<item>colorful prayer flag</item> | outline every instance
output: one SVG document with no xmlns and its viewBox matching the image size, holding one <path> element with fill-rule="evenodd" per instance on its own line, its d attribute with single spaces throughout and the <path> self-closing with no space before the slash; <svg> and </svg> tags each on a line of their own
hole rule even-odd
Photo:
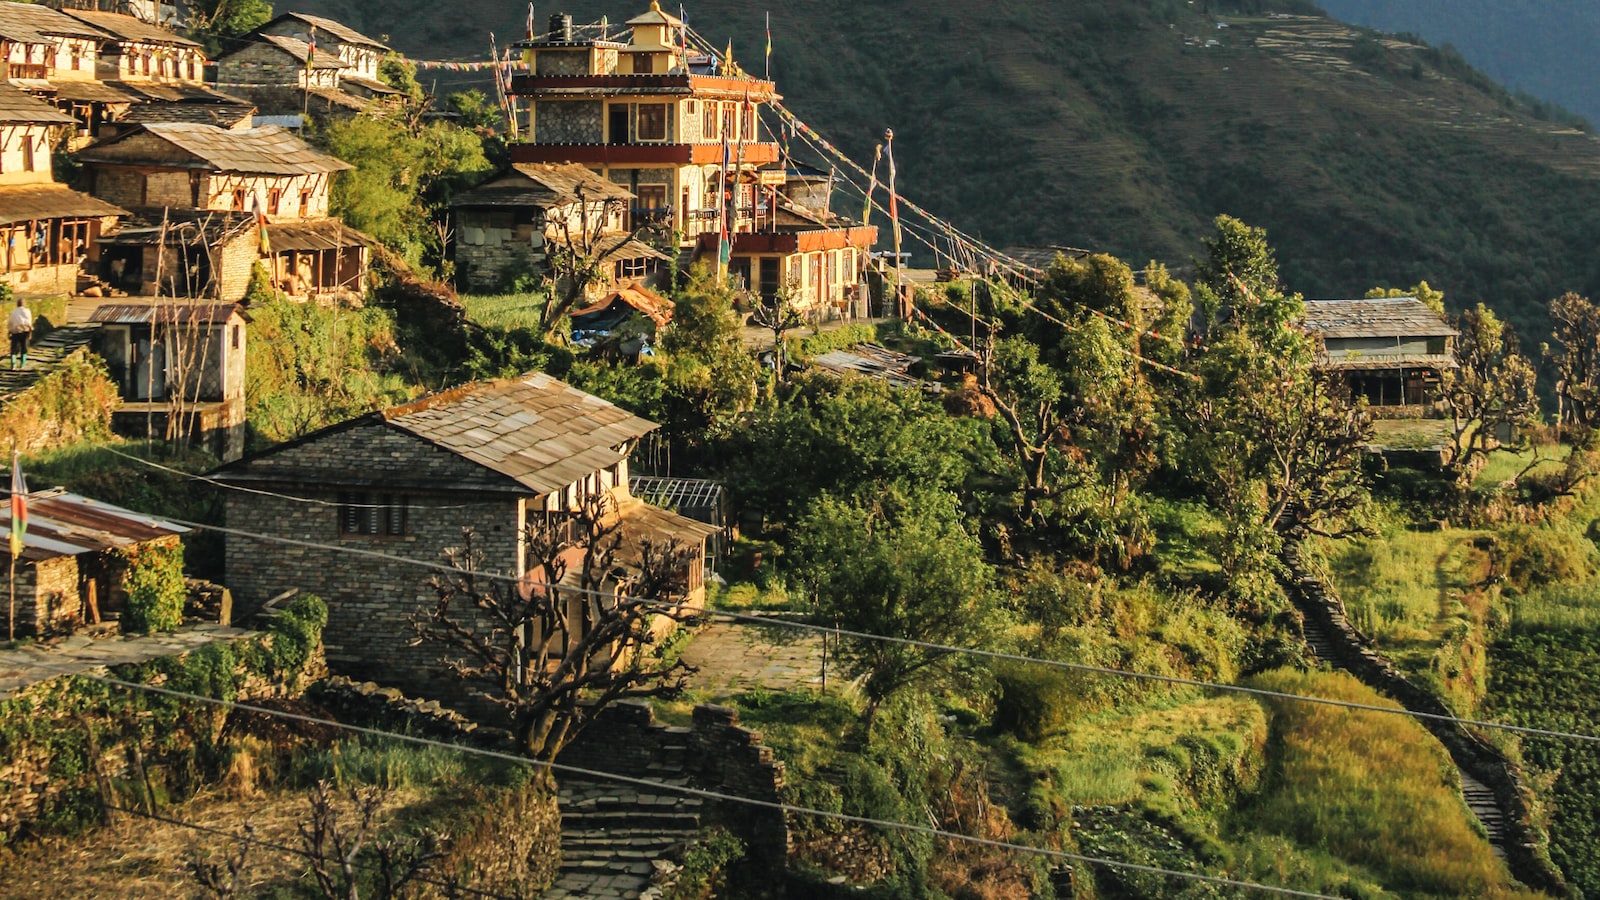
<svg viewBox="0 0 1600 900">
<path fill-rule="evenodd" d="M 14 448 L 12 470 L 10 521 L 10 548 L 13 560 L 18 559 L 23 548 L 24 538 L 27 528 L 27 519 L 26 500 L 27 488 L 20 461 L 20 453 Z"/>
<path fill-rule="evenodd" d="M 264 256 L 271 254 L 271 246 L 267 228 L 267 220 L 261 209 L 260 199 L 259 195 L 252 195 L 252 212 L 258 229 L 260 254 Z"/>
<path fill-rule="evenodd" d="M 313 63 L 316 51 L 316 29 L 314 25 L 310 30 L 307 46 L 306 68 L 309 70 L 313 68 Z"/>
<path fill-rule="evenodd" d="M 527 39 L 532 40 L 535 36 L 535 15 L 534 4 L 530 2 L 528 8 L 526 28 L 527 32 Z"/>
</svg>

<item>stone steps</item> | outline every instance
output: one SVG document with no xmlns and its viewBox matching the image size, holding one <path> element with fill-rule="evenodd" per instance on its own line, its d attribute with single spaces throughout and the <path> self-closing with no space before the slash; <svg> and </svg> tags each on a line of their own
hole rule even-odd
<svg viewBox="0 0 1600 900">
<path fill-rule="evenodd" d="M 18 369 L 11 369 L 8 359 L 0 360 L 0 405 L 8 401 L 16 395 L 30 388 L 42 377 L 58 368 L 68 356 L 89 344 L 100 329 L 99 325 L 75 324 L 56 328 L 30 346 L 28 365 Z"/>
<path fill-rule="evenodd" d="M 656 862 L 674 856 L 698 835 L 704 802 L 701 798 L 616 782 L 567 779 L 560 784 L 559 802 L 562 815 L 562 859 L 554 886 L 544 894 L 545 900 L 635 900 L 648 889 L 657 870 Z M 663 752 L 638 776 L 670 786 L 685 786 L 689 783 L 683 772 L 688 750 L 686 741 Z"/>
<path fill-rule="evenodd" d="M 1467 806 L 1483 825 L 1486 835 L 1496 855 L 1504 858 L 1506 854 L 1505 847 L 1506 840 L 1505 817 L 1497 796 L 1493 790 L 1464 771 L 1460 771 L 1461 791 Z"/>
</svg>

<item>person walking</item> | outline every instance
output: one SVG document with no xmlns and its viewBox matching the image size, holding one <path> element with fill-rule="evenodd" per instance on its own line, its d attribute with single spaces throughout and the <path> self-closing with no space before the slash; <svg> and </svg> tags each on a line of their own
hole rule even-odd
<svg viewBox="0 0 1600 900">
<path fill-rule="evenodd" d="M 21 297 L 16 299 L 16 306 L 10 313 L 7 320 L 7 329 L 10 336 L 10 354 L 11 366 L 14 370 L 20 366 L 26 367 L 28 350 L 34 326 L 34 316 Z"/>
</svg>

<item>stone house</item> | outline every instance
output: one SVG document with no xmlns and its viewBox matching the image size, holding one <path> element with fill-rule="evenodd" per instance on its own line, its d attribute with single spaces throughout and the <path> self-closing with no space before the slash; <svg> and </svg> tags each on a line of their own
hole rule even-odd
<svg viewBox="0 0 1600 900">
<path fill-rule="evenodd" d="M 206 60 L 201 44 L 171 30 L 124 13 L 93 10 L 68 9 L 63 13 L 107 35 L 101 42 L 94 70 L 99 81 L 134 85 L 144 83 L 204 86 Z"/>
<path fill-rule="evenodd" d="M 1386 418 L 1414 418 L 1443 414 L 1433 408 L 1443 372 L 1455 367 L 1454 344 L 1458 331 L 1442 316 L 1414 297 L 1305 301 L 1304 328 L 1322 342 L 1322 352 L 1317 364 L 1322 370 L 1338 373 L 1348 384 L 1353 396 L 1366 398 L 1376 415 Z"/>
<path fill-rule="evenodd" d="M 80 624 L 99 622 L 119 612 L 127 601 L 123 583 L 127 565 L 124 553 L 146 547 L 175 546 L 187 528 L 57 489 L 29 493 L 27 501 L 28 520 L 21 554 L 16 561 L 14 622 L 8 623 L 19 637 L 42 637 L 71 631 Z M 10 533 L 10 502 L 0 512 L 0 527 Z M 9 542 L 4 548 L 9 557 Z"/>
<path fill-rule="evenodd" d="M 517 273 L 545 271 L 551 244 L 592 247 L 605 267 L 606 279 L 594 287 L 597 293 L 619 284 L 654 281 L 668 257 L 626 233 L 623 229 L 631 192 L 579 165 L 515 164 L 471 191 L 455 196 L 452 203 L 458 283 L 466 290 L 493 290 Z"/>
<path fill-rule="evenodd" d="M 262 259 L 261 232 L 256 216 L 246 213 L 169 209 L 146 209 L 114 233 L 102 237 L 96 274 L 113 288 L 136 296 L 201 298 L 237 302 L 246 297 L 256 263 Z"/>
<path fill-rule="evenodd" d="M 185 439 L 228 462 L 243 456 L 246 419 L 245 397 L 248 314 L 236 303 L 136 298 L 95 308 L 88 322 L 100 325 L 95 345 L 124 401 L 113 414 L 112 426 L 117 433 L 137 438 Z"/>
<path fill-rule="evenodd" d="M 226 540 L 227 571 L 237 608 L 247 615 L 271 597 L 294 587 L 325 598 L 331 615 L 324 635 L 330 667 L 352 677 L 377 680 L 436 697 L 456 695 L 460 687 L 443 673 L 440 649 L 416 645 L 412 619 L 437 599 L 427 585 L 429 570 L 400 561 L 340 552 L 344 547 L 437 564 L 447 549 L 462 546 L 462 528 L 473 527 L 486 570 L 522 579 L 529 573 L 524 528 L 544 517 L 565 518 L 587 495 L 609 495 L 627 544 L 635 546 L 641 538 L 675 538 L 695 551 L 683 581 L 690 603 L 702 602 L 704 546 L 716 529 L 641 502 L 629 494 L 628 458 L 635 444 L 657 426 L 548 376 L 535 373 L 518 379 L 476 384 L 347 421 L 222 467 L 213 474 L 222 482 L 252 490 L 227 492 L 226 519 L 239 529 L 306 542 L 293 547 L 232 533 Z"/>
<path fill-rule="evenodd" d="M 349 164 L 316 150 L 285 129 L 274 127 L 227 129 L 213 125 L 182 123 L 145 124 L 85 149 L 78 158 L 87 170 L 91 194 L 133 208 L 164 208 L 229 212 L 258 212 L 270 223 L 328 217 L 331 182 L 336 173 L 351 168 Z"/>
<path fill-rule="evenodd" d="M 6 78 L 15 86 L 21 87 L 79 121 L 71 142 L 75 145 L 90 138 L 99 125 L 125 109 L 135 100 L 131 95 L 100 83 L 97 72 L 100 46 L 112 36 L 101 30 L 48 7 L 28 3 L 0 2 L 0 54 L 5 60 Z"/>
<path fill-rule="evenodd" d="M 263 37 L 280 36 L 304 42 L 314 42 L 318 50 L 332 53 L 344 66 L 338 73 L 337 87 L 363 97 L 387 97 L 397 95 L 398 91 L 380 80 L 378 72 L 379 62 L 393 51 L 388 46 L 333 19 L 297 12 L 286 12 L 257 29 L 256 34 Z"/>
<path fill-rule="evenodd" d="M 334 20 L 302 13 L 292 12 L 282 14 L 245 37 L 240 46 L 217 60 L 217 85 L 250 98 L 267 114 L 295 114 L 312 107 L 318 112 L 343 113 L 360 112 L 371 100 L 397 97 L 400 92 L 379 80 L 378 62 L 391 51 L 387 46 Z"/>
<path fill-rule="evenodd" d="M 75 292 L 82 265 L 93 266 L 100 256 L 97 239 L 127 211 L 53 181 L 52 135 L 74 126 L 74 119 L 13 86 L 0 83 L 0 265 L 0 280 L 21 292 Z"/>
</svg>

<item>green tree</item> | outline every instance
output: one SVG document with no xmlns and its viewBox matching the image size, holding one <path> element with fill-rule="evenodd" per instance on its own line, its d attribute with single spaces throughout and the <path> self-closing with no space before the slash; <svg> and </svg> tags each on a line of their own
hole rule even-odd
<svg viewBox="0 0 1600 900">
<path fill-rule="evenodd" d="M 691 276 L 690 284 L 674 297 L 673 319 L 660 335 L 660 346 L 665 354 L 665 391 L 670 430 L 674 439 L 697 444 L 755 406 L 761 373 L 758 361 L 743 345 L 741 324 L 733 309 L 734 292 L 729 284 L 702 270 Z"/>
<path fill-rule="evenodd" d="M 1571 426 L 1572 444 L 1585 448 L 1592 444 L 1596 429 L 1600 424 L 1600 307 L 1588 298 L 1569 292 L 1550 302 L 1550 315 L 1556 326 L 1552 335 L 1556 345 L 1544 345 L 1543 353 L 1557 371 L 1555 390 L 1559 406 L 1558 418 L 1563 426 Z"/>
<path fill-rule="evenodd" d="M 274 7 L 266 0 L 200 0 L 186 5 L 188 15 L 185 29 L 190 36 L 204 45 L 208 56 L 215 57 L 222 46 L 224 39 L 238 37 L 259 27 L 271 19 Z"/>
<path fill-rule="evenodd" d="M 1444 298 L 1444 293 L 1430 287 L 1425 279 L 1413 287 L 1405 290 L 1393 288 L 1375 287 L 1369 290 L 1365 296 L 1369 299 L 1412 297 L 1422 302 L 1435 312 L 1442 315 L 1445 311 Z"/>
<path fill-rule="evenodd" d="M 818 620 L 841 629 L 950 646 L 984 646 L 995 636 L 998 624 L 990 571 L 978 542 L 963 530 L 954 497 L 937 491 L 891 489 L 872 499 L 858 502 L 823 496 L 797 525 L 793 543 L 800 577 L 815 598 Z M 847 639 L 840 651 L 847 675 L 863 678 L 869 726 L 878 706 L 889 696 L 914 685 L 934 685 L 956 674 L 963 658 L 941 650 L 865 639 Z"/>
<path fill-rule="evenodd" d="M 1531 361 L 1520 353 L 1514 330 L 1482 303 L 1463 312 L 1459 320 L 1460 333 L 1455 344 L 1456 367 L 1442 373 L 1442 393 L 1451 415 L 1451 441 L 1447 448 L 1446 466 L 1456 474 L 1458 485 L 1465 487 L 1477 463 L 1495 451 L 1516 449 L 1527 443 L 1527 429 L 1538 421 L 1539 411 L 1536 387 L 1537 373 Z"/>
<path fill-rule="evenodd" d="M 445 102 L 448 110 L 459 117 L 458 124 L 481 135 L 494 134 L 503 125 L 503 117 L 499 108 L 480 90 L 472 89 L 448 95 Z"/>
</svg>

